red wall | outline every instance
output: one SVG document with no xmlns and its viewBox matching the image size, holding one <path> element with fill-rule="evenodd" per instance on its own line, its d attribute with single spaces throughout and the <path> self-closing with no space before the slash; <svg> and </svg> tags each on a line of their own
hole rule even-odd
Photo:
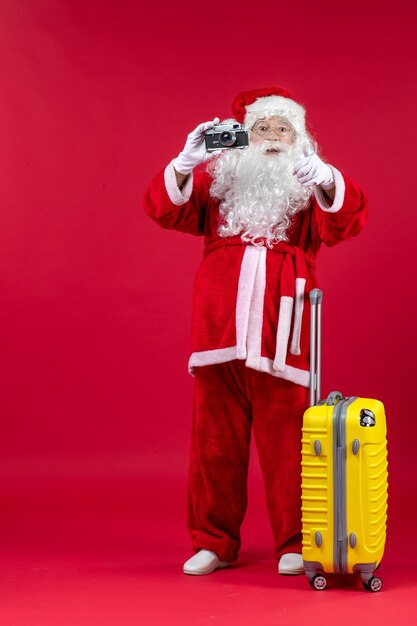
<svg viewBox="0 0 417 626">
<path fill-rule="evenodd" d="M 153 485 L 164 491 L 164 476 L 179 475 L 181 492 L 186 475 L 192 382 L 186 370 L 190 341 L 190 309 L 192 281 L 201 253 L 201 240 L 161 230 L 143 213 L 141 198 L 149 181 L 182 147 L 187 133 L 203 120 L 230 115 L 231 100 L 238 91 L 271 84 L 284 84 L 307 108 L 309 120 L 327 160 L 359 181 L 370 197 L 370 221 L 366 231 L 356 239 L 321 253 L 318 270 L 325 293 L 324 392 L 336 388 L 348 394 L 376 396 L 384 401 L 388 413 L 392 503 L 416 481 L 413 444 L 417 437 L 414 409 L 416 335 L 414 317 L 416 304 L 415 261 L 417 215 L 414 185 L 416 136 L 415 13 L 412 2 L 380 3 L 296 2 L 288 5 L 267 1 L 260 5 L 160 1 L 157 6 L 121 0 L 23 0 L 0 3 L 1 80 L 0 123 L 0 348 L 2 427 L 0 445 L 6 503 L 84 493 L 92 497 L 137 499 Z"/>
</svg>

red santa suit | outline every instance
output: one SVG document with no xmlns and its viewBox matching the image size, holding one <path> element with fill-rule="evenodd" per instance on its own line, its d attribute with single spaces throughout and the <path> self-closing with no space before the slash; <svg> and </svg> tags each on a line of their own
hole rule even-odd
<svg viewBox="0 0 417 626">
<path fill-rule="evenodd" d="M 181 190 L 177 185 L 174 168 L 171 164 L 152 181 L 145 197 L 145 210 L 162 227 L 204 237 L 204 253 L 194 284 L 192 327 L 192 350 L 188 368 L 195 377 L 193 424 L 189 485 L 188 524 L 194 550 L 204 549 L 214 551 L 222 562 L 236 560 L 240 546 L 240 530 L 247 504 L 246 486 L 251 432 L 254 433 L 265 485 L 268 508 L 277 558 L 284 552 L 301 552 L 300 477 L 300 445 L 302 415 L 308 403 L 309 369 L 309 318 L 308 293 L 316 286 L 315 263 L 321 243 L 332 246 L 359 233 L 366 221 L 366 202 L 363 192 L 352 180 L 334 168 L 335 197 L 331 207 L 317 186 L 307 206 L 295 215 L 286 233 L 288 240 L 271 246 L 246 243 L 238 236 L 223 237 L 218 234 L 220 218 L 218 201 L 210 195 L 211 177 L 207 172 L 190 174 Z"/>
</svg>

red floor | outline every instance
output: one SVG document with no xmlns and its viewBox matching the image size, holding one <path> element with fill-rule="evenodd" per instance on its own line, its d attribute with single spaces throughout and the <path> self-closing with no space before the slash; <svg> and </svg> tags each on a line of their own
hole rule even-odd
<svg viewBox="0 0 417 626">
<path fill-rule="evenodd" d="M 176 481 L 154 478 L 152 491 L 140 490 L 134 504 L 124 495 L 112 503 L 106 500 L 97 488 L 96 498 L 64 493 L 39 502 L 10 500 L 1 517 L 1 580 L 0 625 L 5 626 L 57 626 L 204 625 L 223 624 L 243 626 L 247 625 L 356 624 L 417 625 L 417 579 L 415 571 L 416 552 L 409 549 L 411 529 L 404 526 L 403 497 L 391 495 L 389 535 L 386 554 L 379 573 L 384 582 L 384 590 L 377 594 L 365 592 L 357 578 L 332 578 L 325 592 L 312 591 L 305 577 L 279 577 L 271 553 L 271 538 L 258 478 L 252 480 L 249 509 L 243 530 L 243 546 L 240 560 L 235 566 L 204 577 L 190 577 L 182 574 L 181 564 L 190 554 L 183 516 L 184 505 L 183 476 Z M 164 508 L 158 500 L 158 494 L 164 494 Z"/>
</svg>

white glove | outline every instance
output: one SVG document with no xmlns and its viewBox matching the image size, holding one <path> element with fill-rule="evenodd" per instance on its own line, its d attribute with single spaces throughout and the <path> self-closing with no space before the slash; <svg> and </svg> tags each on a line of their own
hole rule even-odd
<svg viewBox="0 0 417 626">
<path fill-rule="evenodd" d="M 303 187 L 310 187 L 314 185 L 320 186 L 324 189 L 329 189 L 334 186 L 335 182 L 332 168 L 321 160 L 317 153 L 313 153 L 300 159 L 295 165 L 294 174 Z"/>
<path fill-rule="evenodd" d="M 188 175 L 196 166 L 205 161 L 209 153 L 206 151 L 204 135 L 205 131 L 208 130 L 221 121 L 217 117 L 212 121 L 203 123 L 196 127 L 188 136 L 184 148 L 173 162 L 173 166 L 177 172 L 183 175 Z"/>
</svg>

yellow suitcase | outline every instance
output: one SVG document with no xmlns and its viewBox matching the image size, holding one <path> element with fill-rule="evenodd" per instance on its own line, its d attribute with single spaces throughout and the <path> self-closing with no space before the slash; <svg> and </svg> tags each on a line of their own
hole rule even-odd
<svg viewBox="0 0 417 626">
<path fill-rule="evenodd" d="M 383 404 L 378 400 L 355 397 L 344 397 L 338 392 L 332 392 L 325 401 L 320 401 L 321 343 L 321 312 L 322 292 L 316 288 L 310 293 L 311 307 L 311 360 L 310 407 L 304 414 L 302 438 L 302 553 L 305 571 L 311 585 L 319 591 L 327 587 L 326 573 L 350 574 L 359 573 L 366 589 L 377 593 L 382 587 L 382 579 L 374 574 L 381 561 L 385 547 L 387 511 L 387 467 L 386 420 Z"/>
</svg>

